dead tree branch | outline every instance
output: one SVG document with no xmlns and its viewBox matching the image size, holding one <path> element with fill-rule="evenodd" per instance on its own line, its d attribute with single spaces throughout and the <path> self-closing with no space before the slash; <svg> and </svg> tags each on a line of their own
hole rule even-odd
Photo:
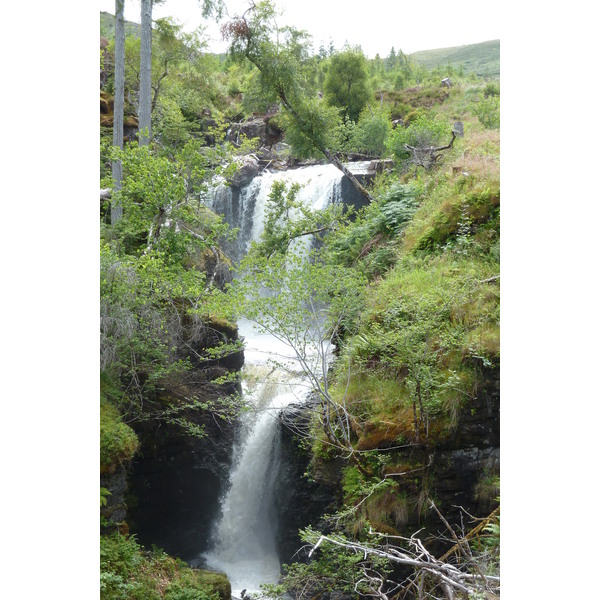
<svg viewBox="0 0 600 600">
<path fill-rule="evenodd" d="M 447 145 L 439 147 L 427 146 L 412 146 L 406 143 L 404 147 L 412 153 L 412 162 L 418 166 L 421 166 L 426 169 L 430 169 L 439 159 L 443 155 L 440 153 L 452 148 L 456 137 L 456 133 L 453 129 L 452 133 L 452 137 L 450 141 Z"/>
</svg>

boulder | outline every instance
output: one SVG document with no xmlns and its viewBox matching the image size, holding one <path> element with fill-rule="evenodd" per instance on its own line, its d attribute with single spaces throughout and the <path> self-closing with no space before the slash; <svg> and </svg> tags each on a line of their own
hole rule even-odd
<svg viewBox="0 0 600 600">
<path fill-rule="evenodd" d="M 260 170 L 260 166 L 258 158 L 253 155 L 244 155 L 246 156 L 236 157 L 235 162 L 237 163 L 238 169 L 230 181 L 231 186 L 241 187 L 250 182 L 253 178 L 257 176 Z"/>
<path fill-rule="evenodd" d="M 233 124 L 227 132 L 227 139 L 232 143 L 236 145 L 240 144 L 241 137 L 244 136 L 248 139 L 258 139 L 258 143 L 259 147 L 264 146 L 272 147 L 282 141 L 283 137 L 283 132 L 276 124 L 272 122 L 272 115 L 266 115 L 262 116 L 255 116 L 249 119 L 244 122 Z"/>
</svg>

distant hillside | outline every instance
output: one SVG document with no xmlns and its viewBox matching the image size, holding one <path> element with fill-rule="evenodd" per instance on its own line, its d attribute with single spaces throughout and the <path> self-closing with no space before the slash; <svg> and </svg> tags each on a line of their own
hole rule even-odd
<svg viewBox="0 0 600 600">
<path fill-rule="evenodd" d="M 482 77 L 499 78 L 500 74 L 500 40 L 493 40 L 480 43 L 462 46 L 429 50 L 416 52 L 409 55 L 416 63 L 432 68 L 449 64 L 456 68 L 463 66 L 466 72 L 472 72 Z"/>
<path fill-rule="evenodd" d="M 114 38 L 114 15 L 103 11 L 100 11 L 100 35 L 105 38 L 110 39 Z M 139 36 L 141 27 L 139 23 L 137 23 L 125 20 L 125 32 L 126 36 Z"/>
</svg>

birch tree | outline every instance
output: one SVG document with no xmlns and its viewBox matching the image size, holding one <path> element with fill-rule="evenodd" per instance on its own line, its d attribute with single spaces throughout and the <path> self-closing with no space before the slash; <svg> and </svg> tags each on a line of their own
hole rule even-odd
<svg viewBox="0 0 600 600">
<path fill-rule="evenodd" d="M 141 40 L 140 63 L 140 91 L 138 112 L 139 122 L 139 144 L 142 146 L 148 145 L 151 135 L 152 80 L 152 14 L 153 0 L 141 0 Z"/>
<path fill-rule="evenodd" d="M 113 146 L 122 149 L 123 144 L 124 87 L 125 77 L 125 41 L 124 18 L 124 0 L 115 0 L 115 66 L 114 91 Z M 122 165 L 120 160 L 114 158 L 112 165 L 113 191 L 116 192 L 121 189 L 122 173 Z M 116 195 L 111 207 L 111 223 L 114 224 L 121 220 L 123 212 L 122 206 Z"/>
<path fill-rule="evenodd" d="M 152 87 L 152 10 L 154 4 L 161 4 L 165 0 L 141 0 L 141 39 L 140 62 L 140 89 L 138 113 L 139 127 L 139 145 L 144 146 L 148 145 L 152 135 L 151 119 L 153 106 Z M 218 17 L 222 15 L 223 5 L 222 0 L 202 0 L 202 14 L 205 18 L 213 13 Z"/>
<path fill-rule="evenodd" d="M 222 35 L 231 41 L 229 52 L 237 59 L 248 59 L 260 72 L 263 89 L 268 89 L 280 103 L 291 124 L 298 134 L 294 136 L 304 144 L 308 144 L 322 154 L 349 179 L 353 186 L 370 202 L 374 199 L 369 192 L 343 163 L 339 156 L 332 148 L 332 131 L 335 127 L 332 117 L 336 109 L 328 107 L 317 98 L 309 96 L 302 80 L 302 65 L 306 52 L 306 48 L 302 41 L 306 34 L 291 27 L 277 27 L 275 8 L 269 0 L 264 0 L 251 6 L 241 17 L 237 16 L 222 27 Z"/>
</svg>

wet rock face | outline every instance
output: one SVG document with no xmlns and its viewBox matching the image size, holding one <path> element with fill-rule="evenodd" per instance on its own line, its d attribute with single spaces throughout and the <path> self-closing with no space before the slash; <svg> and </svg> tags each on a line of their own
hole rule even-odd
<svg viewBox="0 0 600 600">
<path fill-rule="evenodd" d="M 147 427 L 138 433 L 142 443 L 139 457 L 134 460 L 129 476 L 128 517 L 131 532 L 137 534 L 139 542 L 148 547 L 154 544 L 162 548 L 168 553 L 190 562 L 207 548 L 210 536 L 210 526 L 219 513 L 219 500 L 227 481 L 234 431 L 233 426 L 214 426 L 205 438 L 199 439 L 184 436 L 172 426 L 155 424 L 153 429 Z"/>
<path fill-rule="evenodd" d="M 309 451 L 302 448 L 299 440 L 289 427 L 282 425 L 280 432 L 280 454 L 281 466 L 275 495 L 279 522 L 278 526 L 277 547 L 281 563 L 290 564 L 292 558 L 302 545 L 298 532 L 309 525 L 321 530 L 328 529 L 322 519 L 322 514 L 334 512 L 336 506 L 339 502 L 339 481 L 342 465 L 333 462 L 328 465 L 330 475 L 317 481 L 310 479 L 305 475 L 309 467 L 310 457 Z M 286 413 L 285 421 L 295 423 L 296 427 L 300 424 L 306 423 L 310 413 L 310 408 L 304 408 L 295 411 L 293 408 Z M 299 560 L 300 556 L 295 556 L 293 560 Z"/>
<path fill-rule="evenodd" d="M 455 526 L 460 526 L 462 518 L 468 530 L 469 520 L 459 507 L 478 517 L 486 517 L 496 508 L 499 491 L 496 486 L 500 463 L 499 433 L 499 371 L 490 369 L 482 372 L 483 382 L 479 396 L 460 413 L 458 426 L 452 435 L 442 443 L 425 448 L 415 447 L 393 453 L 393 459 L 413 467 L 431 463 L 424 476 L 418 471 L 414 476 L 400 481 L 399 496 L 406 492 L 412 499 L 402 524 L 398 524 L 401 534 L 409 535 L 423 528 L 422 539 L 428 539 L 428 548 L 439 555 L 448 549 L 447 543 L 434 541 L 445 528 L 433 511 L 420 511 L 413 505 L 421 490 L 425 489 L 446 519 Z M 304 476 L 309 464 L 309 452 L 303 449 L 290 429 L 281 428 L 281 451 L 282 471 L 280 477 L 280 489 L 277 499 L 280 517 L 278 545 L 282 563 L 287 562 L 302 545 L 296 531 L 310 524 L 319 530 L 327 529 L 321 515 L 334 512 L 341 502 L 340 474 L 345 463 L 322 462 L 318 482 L 310 481 Z M 286 414 L 284 421 L 290 421 L 296 431 L 309 416 L 305 409 L 291 416 Z"/>
<path fill-rule="evenodd" d="M 497 506 L 496 497 L 499 493 L 494 481 L 500 475 L 500 376 L 499 369 L 483 369 L 481 374 L 483 381 L 479 395 L 460 414 L 458 427 L 448 441 L 439 445 L 436 451 L 432 472 L 436 493 L 444 502 L 444 514 L 454 521 L 460 518 L 460 511 L 456 506 L 461 506 L 478 516 L 486 516 Z"/>
<path fill-rule="evenodd" d="M 121 524 L 126 517 L 127 507 L 125 500 L 127 489 L 127 469 L 121 466 L 108 473 L 101 473 L 100 486 L 108 490 L 109 494 L 106 497 L 106 505 L 100 509 L 101 514 L 107 521 L 106 529 L 111 530 L 117 528 L 117 524 Z"/>
<path fill-rule="evenodd" d="M 128 508 L 127 519 L 131 532 L 137 534 L 139 542 L 145 546 L 157 545 L 170 554 L 191 562 L 208 547 L 211 527 L 219 512 L 221 496 L 227 483 L 236 425 L 213 416 L 209 411 L 190 409 L 185 413 L 188 420 L 205 431 L 203 437 L 194 437 L 176 425 L 165 421 L 142 421 L 132 424 L 140 442 L 140 448 L 129 470 L 129 493 L 126 499 Z M 194 398 L 216 402 L 239 391 L 235 383 L 218 386 L 211 384 L 213 378 L 241 368 L 245 359 L 241 350 L 221 359 L 199 365 L 191 356 L 191 361 L 195 368 L 179 377 L 177 383 L 165 391 L 176 397 Z M 212 323 L 201 343 L 191 345 L 199 354 L 206 346 L 214 346 L 225 339 L 232 341 L 237 340 L 237 328 L 230 323 Z"/>
<path fill-rule="evenodd" d="M 231 185 L 239 188 L 251 182 L 252 179 L 258 175 L 261 167 L 257 158 L 251 155 L 240 157 L 236 160 L 238 165 L 238 169 L 231 180 Z"/>
</svg>

